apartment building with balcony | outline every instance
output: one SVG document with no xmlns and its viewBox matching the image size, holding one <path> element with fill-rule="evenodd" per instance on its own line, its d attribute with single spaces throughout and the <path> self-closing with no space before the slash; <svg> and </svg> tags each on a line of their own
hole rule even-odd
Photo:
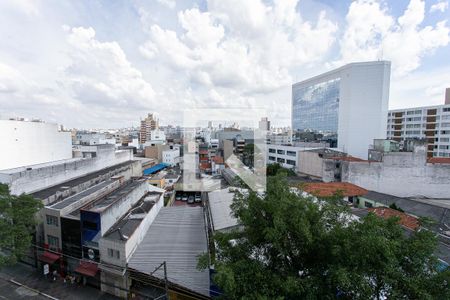
<svg viewBox="0 0 450 300">
<path fill-rule="evenodd" d="M 450 157 L 450 103 L 442 105 L 403 109 L 390 110 L 388 114 L 387 133 L 388 138 L 402 143 L 406 140 L 411 139 L 424 139 L 427 143 L 427 157 Z"/>
</svg>

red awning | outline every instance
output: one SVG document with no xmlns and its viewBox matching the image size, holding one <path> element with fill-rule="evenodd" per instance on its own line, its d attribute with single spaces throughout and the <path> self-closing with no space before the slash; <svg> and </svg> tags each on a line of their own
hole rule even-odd
<svg viewBox="0 0 450 300">
<path fill-rule="evenodd" d="M 46 263 L 51 264 L 52 264 L 57 261 L 60 257 L 58 254 L 53 253 L 46 251 L 44 253 L 39 256 L 39 260 Z"/>
<path fill-rule="evenodd" d="M 93 277 L 97 274 L 98 270 L 98 265 L 95 263 L 93 263 L 85 261 L 81 261 L 79 266 L 75 269 L 75 272 L 79 273 L 86 276 Z"/>
</svg>

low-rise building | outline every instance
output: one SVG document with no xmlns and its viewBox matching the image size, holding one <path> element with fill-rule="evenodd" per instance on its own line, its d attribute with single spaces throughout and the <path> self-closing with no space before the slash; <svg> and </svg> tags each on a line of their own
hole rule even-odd
<svg viewBox="0 0 450 300">
<path fill-rule="evenodd" d="M 394 195 L 400 197 L 416 197 L 439 198 L 447 198 L 450 193 L 450 158 L 427 158 L 427 150 L 426 145 L 422 143 L 417 143 L 412 152 L 390 152 L 384 153 L 379 157 L 379 161 L 341 161 L 339 166 L 340 180 L 355 184 L 369 190 Z"/>
<path fill-rule="evenodd" d="M 299 156 L 301 152 L 313 149 L 314 148 L 296 147 L 288 145 L 276 145 L 269 144 L 267 147 L 267 164 L 277 163 L 281 165 L 282 167 L 298 171 L 300 163 Z"/>
<path fill-rule="evenodd" d="M 208 221 L 210 228 L 211 232 L 225 232 L 239 227 L 238 220 L 232 215 L 231 204 L 233 203 L 233 199 L 235 195 L 235 188 L 226 188 L 224 189 L 212 191 L 208 193 L 207 210 Z M 243 189 L 242 192 L 246 192 Z"/>
<path fill-rule="evenodd" d="M 88 157 L 82 157 L 56 161 L 41 164 L 25 166 L 18 168 L 3 170 L 0 171 L 0 182 L 4 183 L 9 185 L 10 190 L 12 194 L 32 193 L 52 187 L 67 181 L 87 175 L 107 168 L 116 166 L 122 163 L 133 161 L 133 155 L 131 151 L 127 150 L 122 150 L 116 151 L 114 145 L 106 145 L 89 146 L 95 154 Z M 141 170 L 140 164 L 136 164 L 135 167 L 136 176 L 140 176 Z"/>
<path fill-rule="evenodd" d="M 127 264 L 135 251 L 144 238 L 149 228 L 155 219 L 160 210 L 164 205 L 164 190 L 153 187 L 149 187 L 149 192 L 146 194 L 101 237 L 99 241 L 101 280 L 101 290 L 122 298 L 127 298 L 130 285 L 126 271 Z"/>
<path fill-rule="evenodd" d="M 26 121 L 22 119 L 18 120 L 0 120 L 0 137 L 2 144 L 0 159 L 0 170 L 15 169 L 32 165 L 49 163 L 64 160 L 68 160 L 72 158 L 72 143 L 71 132 L 67 131 L 62 131 L 57 124 L 47 123 L 40 121 Z"/>
<path fill-rule="evenodd" d="M 174 149 L 169 149 L 162 151 L 162 162 L 171 166 L 175 166 L 179 163 L 180 159 L 180 149 L 178 148 L 172 148 Z"/>
</svg>

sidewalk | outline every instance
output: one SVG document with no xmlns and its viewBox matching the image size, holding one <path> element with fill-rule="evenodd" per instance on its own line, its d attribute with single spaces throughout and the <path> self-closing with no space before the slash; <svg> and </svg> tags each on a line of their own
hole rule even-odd
<svg viewBox="0 0 450 300">
<path fill-rule="evenodd" d="M 60 278 L 55 281 L 50 281 L 42 274 L 30 266 L 18 262 L 16 265 L 7 267 L 0 269 L 0 280 L 3 279 L 7 281 L 12 279 L 17 282 L 26 286 L 51 296 L 58 299 L 81 300 L 81 299 L 98 300 L 116 300 L 120 298 L 104 293 L 99 290 L 89 286 L 83 286 L 75 284 L 64 283 L 62 278 Z"/>
</svg>

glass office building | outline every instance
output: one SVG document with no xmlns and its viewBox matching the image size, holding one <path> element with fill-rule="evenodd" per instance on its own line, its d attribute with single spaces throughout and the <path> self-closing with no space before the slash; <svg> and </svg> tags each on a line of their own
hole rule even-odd
<svg viewBox="0 0 450 300">
<path fill-rule="evenodd" d="M 294 139 L 305 141 L 325 141 L 330 142 L 331 147 L 335 147 L 353 156 L 366 159 L 368 150 L 374 139 L 386 139 L 386 129 L 389 94 L 390 70 L 390 61 L 374 61 L 372 62 L 360 62 L 347 64 L 341 67 L 296 83 L 292 85 L 292 108 L 291 122 L 294 135 Z"/>
<path fill-rule="evenodd" d="M 294 131 L 301 130 L 310 130 L 316 132 L 333 133 L 337 133 L 338 127 L 339 91 L 340 93 L 340 78 L 336 78 L 306 86 L 293 85 L 292 93 L 292 123 Z"/>
</svg>

